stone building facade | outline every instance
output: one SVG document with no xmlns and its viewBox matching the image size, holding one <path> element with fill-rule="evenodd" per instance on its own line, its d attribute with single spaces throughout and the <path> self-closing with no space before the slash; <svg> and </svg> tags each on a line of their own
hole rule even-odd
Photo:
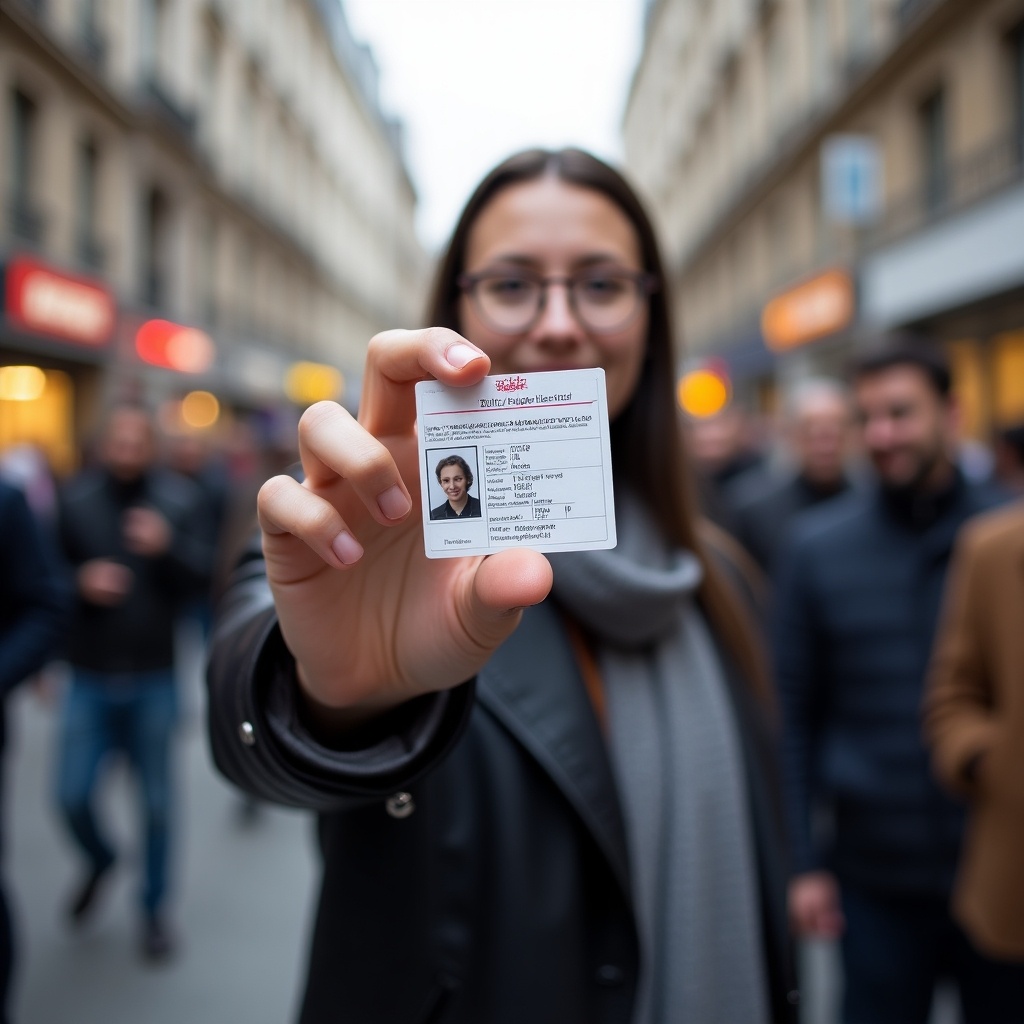
<svg viewBox="0 0 1024 1024">
<path fill-rule="evenodd" d="M 339 396 L 354 404 L 366 341 L 381 328 L 419 323 L 427 267 L 413 228 L 416 196 L 402 157 L 400 126 L 381 111 L 373 56 L 350 35 L 340 0 L 0 0 L 0 255 L 6 283 L 0 334 L 0 364 L 36 364 L 59 385 L 57 402 L 76 434 L 88 428 L 106 401 L 130 390 L 157 401 L 195 387 L 211 391 L 228 410 L 290 405 L 283 385 L 296 362 L 326 364 L 344 374 Z M 0 380 L 0 441 L 17 429 Z M 139 328 L 154 321 L 172 325 L 151 332 L 140 342 Z M 81 324 L 101 324 L 91 335 Z M 30 409 L 18 406 L 22 423 Z"/>
<path fill-rule="evenodd" d="M 813 372 L 840 371 L 852 350 L 881 334 L 908 330 L 950 347 L 965 403 L 969 431 L 979 437 L 1024 413 L 1024 1 L 1007 0 L 650 0 L 643 54 L 634 78 L 624 121 L 626 161 L 661 220 L 684 337 L 692 359 L 720 359 L 753 401 L 771 404 L 778 383 Z"/>
</svg>

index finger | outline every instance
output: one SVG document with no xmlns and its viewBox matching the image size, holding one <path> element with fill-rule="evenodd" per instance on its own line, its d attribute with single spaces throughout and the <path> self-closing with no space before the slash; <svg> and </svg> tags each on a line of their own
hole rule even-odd
<svg viewBox="0 0 1024 1024">
<path fill-rule="evenodd" d="M 415 398 L 413 386 L 419 380 L 436 379 L 451 386 L 468 386 L 478 383 L 490 369 L 489 356 L 455 332 L 445 328 L 428 328 L 420 330 L 392 330 L 376 335 L 369 344 L 358 420 L 370 434 L 379 437 L 406 433 L 415 422 Z"/>
</svg>

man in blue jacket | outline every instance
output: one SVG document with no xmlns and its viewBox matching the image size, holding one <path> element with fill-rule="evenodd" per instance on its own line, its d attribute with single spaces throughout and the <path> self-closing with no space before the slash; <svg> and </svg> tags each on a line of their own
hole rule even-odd
<svg viewBox="0 0 1024 1024">
<path fill-rule="evenodd" d="M 53 656 L 65 625 L 70 602 L 70 593 L 59 574 L 55 552 L 47 550 L 46 539 L 19 490 L 0 480 L 0 756 L 3 752 L 5 728 L 4 702 L 11 690 Z M 7 996 L 13 957 L 13 939 L 6 899 L 0 886 L 0 1024 L 7 1024 Z M 2 785 L 2 767 L 0 763 L 0 789 Z"/>
<path fill-rule="evenodd" d="M 909 347 L 863 358 L 854 374 L 855 396 L 865 450 L 877 474 L 874 484 L 803 515 L 798 521 L 780 575 L 775 636 L 777 671 L 785 718 L 784 759 L 786 792 L 792 829 L 795 876 L 790 887 L 790 914 L 799 935 L 842 939 L 844 1024 L 926 1024 L 937 979 L 953 975 L 959 984 L 965 1024 L 1024 1021 L 1024 971 L 981 957 L 950 917 L 948 905 L 963 829 L 963 809 L 942 793 L 932 778 L 920 728 L 920 703 L 946 572 L 956 531 L 968 517 L 999 502 L 996 494 L 964 480 L 956 464 L 956 414 L 948 368 L 930 348 Z"/>
</svg>

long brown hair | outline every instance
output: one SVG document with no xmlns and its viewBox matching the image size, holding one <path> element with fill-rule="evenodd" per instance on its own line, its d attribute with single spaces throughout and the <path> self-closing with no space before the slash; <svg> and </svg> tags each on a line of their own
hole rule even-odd
<svg viewBox="0 0 1024 1024">
<path fill-rule="evenodd" d="M 616 170 L 585 151 L 568 148 L 555 151 L 535 148 L 513 155 L 494 168 L 481 182 L 465 206 L 437 270 L 429 307 L 429 324 L 460 330 L 458 277 L 463 272 L 469 234 L 478 216 L 497 193 L 508 187 L 550 175 L 572 185 L 594 190 L 609 198 L 628 217 L 638 235 L 643 267 L 661 284 L 650 296 L 647 350 L 638 385 L 626 409 L 616 418 L 611 428 L 613 467 L 618 478 L 627 480 L 637 493 L 644 496 L 663 533 L 673 543 L 696 553 L 705 570 L 698 596 L 717 635 L 756 691 L 768 696 L 768 676 L 760 640 L 746 611 L 702 538 L 674 392 L 675 368 L 670 311 L 663 265 L 653 227 L 634 190 Z"/>
</svg>

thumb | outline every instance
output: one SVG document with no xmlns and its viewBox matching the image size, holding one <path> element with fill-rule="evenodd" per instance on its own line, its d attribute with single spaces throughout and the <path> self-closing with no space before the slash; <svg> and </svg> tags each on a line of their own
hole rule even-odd
<svg viewBox="0 0 1024 1024">
<path fill-rule="evenodd" d="M 544 600 L 551 589 L 553 578 L 550 562 L 541 554 L 528 549 L 511 549 L 494 554 L 483 559 L 474 575 L 469 591 L 464 626 L 475 641 L 483 647 L 493 649 L 511 634 L 518 624 L 524 607 L 535 605 Z"/>
</svg>

